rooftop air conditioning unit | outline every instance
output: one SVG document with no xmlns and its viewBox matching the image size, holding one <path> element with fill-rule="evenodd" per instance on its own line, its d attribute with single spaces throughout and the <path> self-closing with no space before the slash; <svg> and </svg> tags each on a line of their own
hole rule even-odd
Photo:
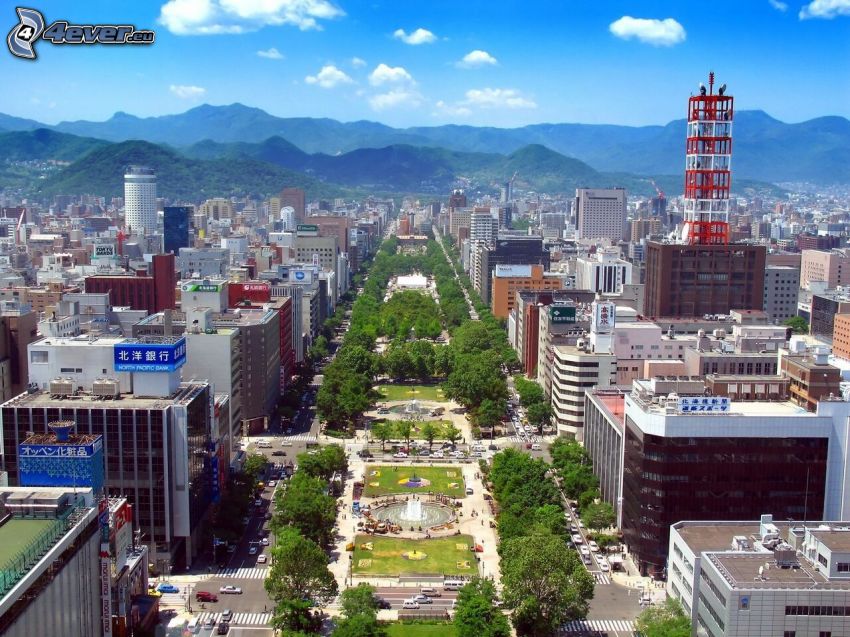
<svg viewBox="0 0 850 637">
<path fill-rule="evenodd" d="M 73 379 L 67 378 L 57 378 L 50 381 L 49 386 L 50 395 L 58 397 L 61 396 L 71 396 L 74 392 L 74 383 Z"/>
<path fill-rule="evenodd" d="M 94 396 L 106 398 L 117 398 L 120 394 L 120 383 L 117 379 L 101 378 L 92 382 L 92 392 Z"/>
</svg>

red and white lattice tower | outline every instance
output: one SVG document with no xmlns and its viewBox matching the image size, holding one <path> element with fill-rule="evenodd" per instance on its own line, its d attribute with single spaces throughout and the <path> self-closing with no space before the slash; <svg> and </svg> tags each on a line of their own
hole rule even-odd
<svg viewBox="0 0 850 637">
<path fill-rule="evenodd" d="M 729 216 L 731 176 L 733 97 L 725 94 L 725 83 L 714 93 L 714 72 L 709 74 L 709 86 L 700 85 L 700 94 L 689 98 L 687 131 L 683 242 L 690 244 L 729 244 Z"/>
</svg>

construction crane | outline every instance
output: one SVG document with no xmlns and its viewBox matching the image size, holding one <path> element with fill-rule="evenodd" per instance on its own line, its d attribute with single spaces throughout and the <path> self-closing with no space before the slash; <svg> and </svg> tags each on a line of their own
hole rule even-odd
<svg viewBox="0 0 850 637">
<path fill-rule="evenodd" d="M 657 184 L 654 179 L 650 178 L 649 180 L 652 185 L 656 191 L 658 197 L 661 198 L 666 199 L 666 196 L 664 192 Z"/>
</svg>

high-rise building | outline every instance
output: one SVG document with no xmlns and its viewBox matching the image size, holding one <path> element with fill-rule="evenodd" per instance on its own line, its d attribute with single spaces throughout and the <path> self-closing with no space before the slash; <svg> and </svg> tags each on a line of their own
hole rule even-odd
<svg viewBox="0 0 850 637">
<path fill-rule="evenodd" d="M 288 206 L 294 209 L 295 224 L 302 223 L 306 214 L 306 199 L 305 190 L 298 188 L 284 188 L 280 194 L 280 204 L 282 209 Z"/>
<path fill-rule="evenodd" d="M 559 290 L 564 288 L 564 276 L 557 273 L 546 273 L 541 265 L 497 265 L 493 273 L 491 284 L 491 308 L 494 316 L 507 319 L 514 307 L 516 302 L 515 293 L 520 290 L 529 291 Z"/>
<path fill-rule="evenodd" d="M 463 190 L 459 189 L 455 189 L 452 193 L 449 200 L 449 208 L 463 208 L 467 206 L 467 198 Z"/>
<path fill-rule="evenodd" d="M 161 254 L 152 256 L 151 273 L 143 272 L 111 275 L 107 274 L 90 276 L 85 279 L 85 293 L 109 293 L 111 306 L 127 306 L 135 310 L 145 310 L 152 313 L 175 307 L 176 301 L 175 287 L 177 282 L 174 254 Z"/>
<path fill-rule="evenodd" d="M 850 284 L 850 256 L 845 250 L 821 250 L 807 249 L 802 251 L 800 274 L 800 286 L 807 289 L 814 283 L 820 283 L 825 285 L 828 290 L 845 285 Z"/>
<path fill-rule="evenodd" d="M 632 275 L 632 264 L 620 258 L 619 248 L 601 250 L 591 257 L 577 259 L 576 266 L 576 288 L 584 290 L 590 290 L 604 294 L 617 294 L 621 292 L 624 285 L 631 283 Z"/>
<path fill-rule="evenodd" d="M 626 225 L 626 194 L 623 188 L 607 189 L 591 189 L 581 188 L 576 190 L 575 207 L 577 222 L 577 239 L 595 239 L 606 238 L 615 243 L 625 239 Z"/>
<path fill-rule="evenodd" d="M 156 174 L 153 169 L 142 166 L 129 166 L 124 174 L 124 225 L 131 235 L 155 234 L 156 230 Z"/>
<path fill-rule="evenodd" d="M 765 261 L 766 251 L 764 246 L 729 244 L 729 196 L 731 184 L 731 140 L 733 109 L 733 98 L 726 95 L 725 84 L 714 93 L 714 75 L 710 74 L 708 88 L 701 85 L 699 94 L 689 99 L 687 133 L 683 232 L 679 243 L 648 242 L 646 253 L 646 285 L 644 314 L 657 317 L 696 316 L 708 314 L 727 314 L 734 309 L 761 310 L 763 306 Z"/>
<path fill-rule="evenodd" d="M 499 225 L 498 214 L 498 209 L 482 208 L 474 208 L 470 218 L 470 228 L 469 239 L 472 241 L 481 241 L 488 245 L 492 244 L 498 232 Z"/>
<path fill-rule="evenodd" d="M 194 215 L 194 208 L 191 206 L 167 206 L 163 208 L 164 218 L 164 252 L 169 253 L 178 254 L 181 247 L 190 247 L 190 225 L 189 218 Z"/>
<path fill-rule="evenodd" d="M 764 310 L 770 317 L 771 321 L 775 324 L 781 324 L 788 319 L 797 315 L 797 308 L 800 286 L 800 270 L 794 267 L 786 266 L 767 266 L 765 270 L 764 291 Z"/>
</svg>

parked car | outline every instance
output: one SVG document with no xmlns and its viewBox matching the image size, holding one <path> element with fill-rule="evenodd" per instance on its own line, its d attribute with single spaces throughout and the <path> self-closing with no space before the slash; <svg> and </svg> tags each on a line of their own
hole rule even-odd
<svg viewBox="0 0 850 637">
<path fill-rule="evenodd" d="M 213 616 L 209 617 L 208 617 L 204 624 L 203 628 L 211 629 L 216 627 L 216 622 L 215 618 Z"/>
<path fill-rule="evenodd" d="M 218 598 L 215 594 L 205 591 L 196 591 L 195 595 L 196 601 L 203 602 L 217 602 Z"/>
<path fill-rule="evenodd" d="M 219 588 L 220 594 L 242 594 L 242 588 L 231 585 L 226 585 Z"/>
<path fill-rule="evenodd" d="M 180 591 L 178 587 L 172 584 L 166 583 L 162 583 L 158 585 L 156 590 L 160 593 L 168 593 L 170 594 L 179 593 Z"/>
<path fill-rule="evenodd" d="M 279 450 L 274 450 L 271 455 L 274 456 L 284 456 L 287 454 L 283 451 Z"/>
<path fill-rule="evenodd" d="M 398 458 L 407 458 L 408 456 L 408 454 L 402 451 L 400 451 L 393 454 L 393 457 Z"/>
<path fill-rule="evenodd" d="M 268 538 L 264 537 L 260 540 L 260 541 L 263 546 L 269 546 L 269 542 Z"/>
<path fill-rule="evenodd" d="M 581 554 L 584 555 L 588 556 L 590 555 L 590 551 L 587 546 L 583 545 L 582 544 L 579 548 Z"/>
</svg>

